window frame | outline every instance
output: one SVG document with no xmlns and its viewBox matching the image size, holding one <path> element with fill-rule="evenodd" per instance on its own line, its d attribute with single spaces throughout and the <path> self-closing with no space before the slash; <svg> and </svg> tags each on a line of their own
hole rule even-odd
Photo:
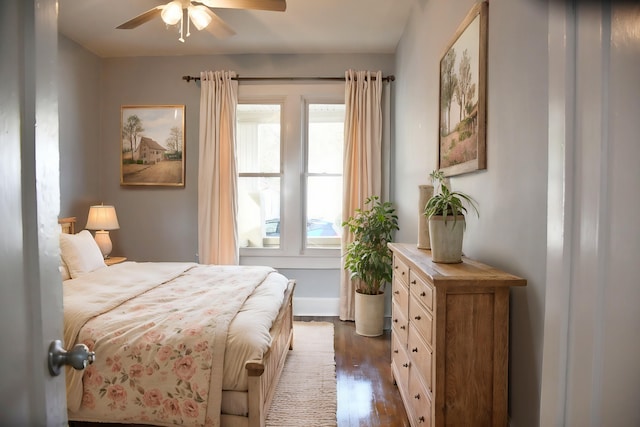
<svg viewBox="0 0 640 427">
<path fill-rule="evenodd" d="M 344 179 L 344 173 L 313 173 L 309 172 L 309 153 L 310 149 L 309 140 L 309 106 L 313 104 L 324 104 L 345 105 L 344 97 L 339 101 L 329 102 L 325 99 L 317 99 L 314 97 L 307 97 L 304 99 L 303 112 L 304 133 L 303 146 L 303 163 L 302 178 L 304 183 L 302 187 L 303 192 L 302 196 L 303 200 L 303 218 L 307 218 L 308 185 L 307 185 L 309 177 L 340 177 Z M 339 243 L 337 247 L 328 247 L 324 248 L 316 247 L 308 247 L 309 238 L 306 232 L 306 224 L 301 224 L 304 228 L 303 239 L 302 243 L 304 251 L 311 251 L 314 253 L 317 251 L 340 251 L 341 235 L 335 238 Z"/>
<path fill-rule="evenodd" d="M 238 98 L 238 104 L 245 104 L 249 105 L 253 104 L 266 105 L 280 105 L 280 143 L 279 168 L 279 172 L 238 172 L 238 178 L 280 178 L 280 204 L 279 209 L 281 223 L 282 221 L 284 204 L 283 200 L 284 180 L 285 173 L 284 166 L 284 137 L 283 133 L 284 125 L 284 114 L 283 114 L 285 99 L 282 97 L 270 97 L 257 99 L 249 98 L 241 102 Z M 260 250 L 271 251 L 280 249 L 282 248 L 263 247 L 265 248 L 240 248 L 240 257 L 246 249 L 250 249 L 258 254 Z M 264 240 L 275 239 L 273 238 L 262 238 Z M 282 228 L 280 232 L 282 238 Z M 282 241 L 278 237 L 279 243 Z"/>
<path fill-rule="evenodd" d="M 306 189 L 307 156 L 308 144 L 308 104 L 344 104 L 344 82 L 314 82 L 309 83 L 275 84 L 244 84 L 238 86 L 238 104 L 268 104 L 281 103 L 280 159 L 281 165 L 280 229 L 279 248 L 240 248 L 240 265 L 268 265 L 278 268 L 300 268 L 331 269 L 340 268 L 341 248 L 306 248 Z M 248 177 L 253 174 L 241 174 Z"/>
</svg>

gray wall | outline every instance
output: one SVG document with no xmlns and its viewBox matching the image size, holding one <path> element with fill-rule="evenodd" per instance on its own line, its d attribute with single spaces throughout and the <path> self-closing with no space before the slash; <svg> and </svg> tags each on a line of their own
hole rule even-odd
<svg viewBox="0 0 640 427">
<path fill-rule="evenodd" d="M 187 83 L 180 78 L 184 75 L 199 75 L 199 71 L 230 69 L 243 76 L 343 76 L 346 68 L 380 70 L 386 75 L 394 73 L 394 55 L 252 55 L 121 58 L 100 59 L 61 35 L 60 68 L 62 92 L 76 93 L 76 96 L 61 100 L 61 143 L 64 156 L 68 156 L 61 173 L 62 215 L 78 215 L 80 229 L 84 227 L 89 204 L 102 202 L 115 205 L 121 229 L 110 232 L 113 243 L 113 255 L 123 255 L 135 261 L 195 261 L 197 249 L 197 197 L 198 133 L 200 90 L 196 82 Z M 120 186 L 119 170 L 120 140 L 120 105 L 154 105 L 159 104 L 182 104 L 186 106 L 186 188 Z M 339 276 L 337 270 L 314 270 L 298 269 L 283 271 L 298 282 L 296 293 L 297 297 L 333 299 L 338 298 Z"/>
<path fill-rule="evenodd" d="M 467 255 L 527 279 L 528 287 L 511 290 L 510 414 L 513 426 L 537 426 L 544 317 L 546 242 L 547 106 L 547 11 L 544 2 L 525 0 L 492 0 L 489 6 L 487 169 L 451 178 L 451 187 L 471 194 L 479 203 L 480 217 L 469 216 L 464 241 L 464 251 Z M 438 166 L 438 129 L 439 63 L 441 55 L 462 20 L 475 2 L 470 0 L 452 2 L 447 0 L 417 1 L 397 51 L 395 170 L 392 200 L 398 205 L 400 229 L 397 240 L 407 242 L 416 242 L 418 230 L 418 185 L 429 183 L 428 174 Z"/>
<path fill-rule="evenodd" d="M 89 206 L 101 202 L 100 184 L 103 167 L 99 154 L 100 140 L 101 62 L 99 58 L 61 35 L 58 42 L 59 141 L 60 149 L 60 217 L 76 216 L 78 226 L 81 230 L 86 223 Z"/>
</svg>

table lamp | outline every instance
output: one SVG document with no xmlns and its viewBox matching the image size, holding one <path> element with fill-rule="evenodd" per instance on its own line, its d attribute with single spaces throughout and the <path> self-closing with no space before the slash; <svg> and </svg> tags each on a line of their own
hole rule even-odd
<svg viewBox="0 0 640 427">
<path fill-rule="evenodd" d="M 105 205 L 95 205 L 90 207 L 87 223 L 85 228 L 89 230 L 96 230 L 95 235 L 95 240 L 105 259 L 107 259 L 112 249 L 112 244 L 108 230 L 112 230 L 119 229 L 119 225 L 114 207 L 109 205 Z"/>
</svg>

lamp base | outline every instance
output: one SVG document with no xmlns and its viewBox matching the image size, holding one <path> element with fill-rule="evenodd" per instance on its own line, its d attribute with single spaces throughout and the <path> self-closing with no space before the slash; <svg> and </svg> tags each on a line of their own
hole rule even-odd
<svg viewBox="0 0 640 427">
<path fill-rule="evenodd" d="M 109 235 L 109 231 L 101 230 L 95 232 L 95 240 L 104 258 L 108 257 L 112 250 L 112 243 Z"/>
</svg>

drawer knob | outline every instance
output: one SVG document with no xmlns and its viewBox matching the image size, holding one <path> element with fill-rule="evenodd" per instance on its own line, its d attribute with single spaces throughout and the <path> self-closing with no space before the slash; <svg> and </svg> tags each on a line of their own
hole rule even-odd
<svg viewBox="0 0 640 427">
<path fill-rule="evenodd" d="M 421 316 L 415 316 L 414 319 L 419 321 L 420 319 L 421 321 Z"/>
<path fill-rule="evenodd" d="M 405 273 L 404 270 L 403 272 L 402 270 L 401 275 L 403 275 L 404 277 Z"/>
<path fill-rule="evenodd" d="M 400 352 L 397 350 L 392 351 L 396 354 L 397 354 Z"/>
<path fill-rule="evenodd" d="M 398 323 L 398 319 L 394 319 L 394 321 L 393 319 L 394 323 Z"/>
<path fill-rule="evenodd" d="M 416 284 L 417 283 L 415 279 L 412 281 L 411 280 L 411 284 Z"/>
<path fill-rule="evenodd" d="M 403 330 L 407 328 L 403 325 L 399 327 L 401 328 L 399 329 L 403 329 Z"/>
<path fill-rule="evenodd" d="M 408 363 L 404 363 L 402 366 L 406 368 L 410 367 L 409 366 L 409 364 Z"/>
<path fill-rule="evenodd" d="M 425 418 L 424 416 L 420 416 L 418 420 L 419 420 L 419 423 L 423 423 L 425 422 Z"/>
<path fill-rule="evenodd" d="M 422 297 L 425 297 L 426 295 L 426 294 L 424 291 L 420 293 L 421 298 Z"/>
<path fill-rule="evenodd" d="M 394 291 L 394 294 L 398 295 L 400 292 L 398 291 Z"/>
<path fill-rule="evenodd" d="M 417 394 L 413 397 L 418 400 L 420 399 L 420 394 Z"/>
<path fill-rule="evenodd" d="M 412 351 L 413 352 L 417 353 L 418 352 L 418 348 L 413 348 Z"/>
</svg>

